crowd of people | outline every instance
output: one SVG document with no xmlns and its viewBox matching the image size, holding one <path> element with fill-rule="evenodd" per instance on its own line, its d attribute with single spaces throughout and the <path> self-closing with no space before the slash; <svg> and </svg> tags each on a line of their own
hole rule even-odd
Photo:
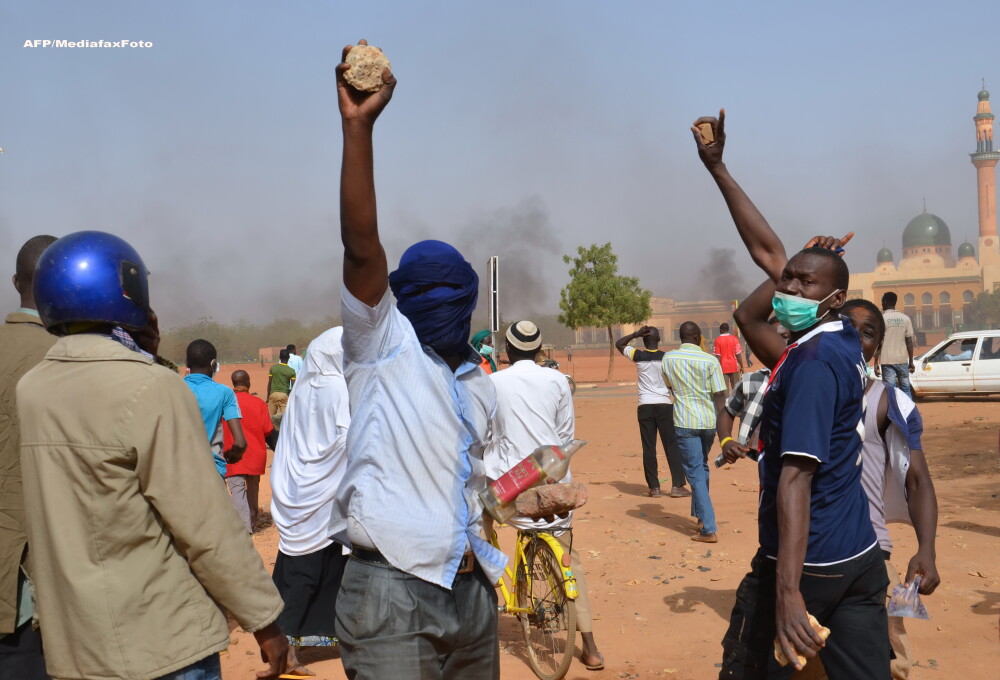
<svg viewBox="0 0 1000 680">
<path fill-rule="evenodd" d="M 344 143 L 340 198 L 343 251 L 342 324 L 311 341 L 303 359 L 290 344 L 267 373 L 266 402 L 252 393 L 249 374 L 239 369 L 219 383 L 217 349 L 204 339 L 187 346 L 185 377 L 158 355 L 158 319 L 150 307 L 146 265 L 128 242 L 100 231 L 31 238 L 17 254 L 13 281 L 21 301 L 0 332 L 0 678 L 219 680 L 219 654 L 231 641 L 226 613 L 256 637 L 266 668 L 258 677 L 309 673 L 295 651 L 303 647 L 339 645 L 347 677 L 365 679 L 500 678 L 496 583 L 508 559 L 488 541 L 478 492 L 538 446 L 574 439 L 574 402 L 565 376 L 537 364 L 543 340 L 536 324 L 524 319 L 504 329 L 505 363 L 487 331 L 470 334 L 479 281 L 473 267 L 448 243 L 426 239 L 409 247 L 391 273 L 377 226 L 372 132 L 397 83 L 387 69 L 381 90 L 362 93 L 346 84 L 342 62 L 336 74 Z M 741 342 L 725 327 L 708 353 L 697 323 L 680 325 L 681 347 L 664 353 L 656 330 L 645 326 L 616 344 L 638 366 L 638 421 L 649 497 L 690 498 L 694 542 L 719 542 L 710 489 L 709 452 L 718 438 L 724 462 L 755 459 L 760 477 L 759 548 L 740 586 L 724 640 L 720 677 L 906 678 L 910 655 L 901 622 L 885 615 L 890 586 L 920 577 L 920 593 L 931 594 L 939 583 L 935 562 L 936 499 L 921 446 L 922 419 L 904 387 L 912 362 L 912 332 L 886 296 L 882 311 L 866 300 L 847 300 L 848 270 L 840 254 L 848 238 L 818 237 L 792 256 L 723 164 L 724 117 L 699 119 L 715 131 L 710 144 L 694 129 L 699 155 L 722 193 L 748 252 L 767 277 L 738 308 L 735 321 L 762 368 L 744 375 Z M 585 668 L 605 667 L 594 636 L 586 578 L 569 515 L 549 520 L 516 519 L 512 526 L 550 531 L 565 547 L 578 584 L 577 613 Z M 259 488 L 271 448 L 271 513 L 280 540 L 273 572 L 269 575 L 250 538 L 260 523 Z M 902 580 L 891 568 L 887 520 L 910 520 L 920 544 Z M 670 493 L 661 493 L 656 451 L 658 433 L 670 470 Z M 885 384 L 867 372 L 880 355 Z M 809 616 L 833 632 L 825 640 Z M 776 649 L 792 663 L 779 667 Z"/>
</svg>

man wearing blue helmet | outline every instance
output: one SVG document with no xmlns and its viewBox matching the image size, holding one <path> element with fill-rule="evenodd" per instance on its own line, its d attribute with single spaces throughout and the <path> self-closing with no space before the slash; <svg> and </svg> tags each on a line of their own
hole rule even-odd
<svg viewBox="0 0 1000 680">
<path fill-rule="evenodd" d="M 274 622 L 283 604 L 231 503 L 225 486 L 205 448 L 206 437 L 196 400 L 176 372 L 157 364 L 158 326 L 149 306 L 146 267 L 133 248 L 118 237 L 99 232 L 79 232 L 60 239 L 43 253 L 35 274 L 34 293 L 43 324 L 62 337 L 16 387 L 27 529 L 48 671 L 54 678 L 221 679 L 218 653 L 227 648 L 230 636 L 224 609 L 256 637 L 269 668 L 259 677 L 275 677 L 286 669 L 288 643 Z"/>
<path fill-rule="evenodd" d="M 422 241 L 407 249 L 391 275 L 378 233 L 373 171 L 372 125 L 391 98 L 396 81 L 386 68 L 383 88 L 373 93 L 355 91 L 343 78 L 348 65 L 341 62 L 336 73 L 344 140 L 341 185 L 341 232 L 344 248 L 342 308 L 345 373 L 353 414 L 347 441 L 347 464 L 331 527 L 335 539 L 353 547 L 337 600 L 336 625 L 348 678 L 383 680 L 460 678 L 467 679 L 499 678 L 495 582 L 507 559 L 482 538 L 482 508 L 477 495 L 486 483 L 483 455 L 489 422 L 496 409 L 496 394 L 487 374 L 479 369 L 480 355 L 468 344 L 471 316 L 477 300 L 478 276 L 456 248 L 439 241 Z"/>
<path fill-rule="evenodd" d="M 40 633 L 32 628 L 33 600 L 25 568 L 27 554 L 19 452 L 19 434 L 15 397 L 15 388 L 19 379 L 43 358 L 56 339 L 44 329 L 34 301 L 33 284 L 36 264 L 43 251 L 57 239 L 52 236 L 41 235 L 29 239 L 18 252 L 13 283 L 20 297 L 20 306 L 0 327 L 0 680 L 42 680 L 47 678 L 42 651 Z"/>
</svg>

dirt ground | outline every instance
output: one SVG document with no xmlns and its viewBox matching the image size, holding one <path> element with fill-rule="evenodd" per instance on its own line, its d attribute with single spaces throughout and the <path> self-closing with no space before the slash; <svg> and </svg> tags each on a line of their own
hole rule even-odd
<svg viewBox="0 0 1000 680">
<path fill-rule="evenodd" d="M 577 435 L 591 442 L 573 461 L 574 478 L 589 485 L 590 502 L 576 514 L 574 541 L 584 561 L 595 618 L 595 637 L 607 661 L 606 670 L 590 673 L 576 660 L 566 678 L 661 678 L 699 680 L 715 677 L 721 654 L 720 646 L 737 586 L 755 550 L 757 481 L 753 466 L 744 462 L 712 471 L 712 496 L 720 526 L 720 543 L 708 546 L 690 541 L 692 524 L 688 499 L 646 498 L 635 412 L 635 384 L 588 385 L 583 381 L 604 378 L 607 358 L 583 357 L 568 365 L 582 380 L 576 395 Z M 999 661 L 998 618 L 1000 611 L 1000 568 L 997 564 L 1000 510 L 996 401 L 962 398 L 924 402 L 920 406 L 926 425 L 924 443 L 940 506 L 937 550 L 942 586 L 924 601 L 932 619 L 928 621 L 906 620 L 915 662 L 912 680 L 996 678 Z M 533 679 L 513 617 L 501 615 L 500 627 L 502 676 L 505 680 Z M 237 629 L 222 663 L 226 680 L 249 678 L 262 667 L 252 636 Z M 337 651 L 305 650 L 301 656 L 322 680 L 345 678 Z M 893 524 L 894 564 L 902 573 L 917 544 L 910 527 Z M 276 529 L 268 526 L 253 539 L 269 569 L 273 567 L 277 543 Z M 264 393 L 266 370 L 250 365 L 254 391 Z M 634 368 L 620 359 L 615 376 L 634 381 Z M 266 479 L 261 485 L 261 508 L 268 508 L 270 493 Z M 224 366 L 218 380 L 226 379 L 235 366 Z M 660 453 L 660 475 L 666 477 L 666 462 Z"/>
</svg>

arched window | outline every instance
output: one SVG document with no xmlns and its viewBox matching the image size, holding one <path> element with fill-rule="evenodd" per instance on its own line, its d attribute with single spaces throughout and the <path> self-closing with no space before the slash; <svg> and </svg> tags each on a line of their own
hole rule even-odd
<svg viewBox="0 0 1000 680">
<path fill-rule="evenodd" d="M 939 301 L 938 320 L 940 326 L 948 327 L 952 325 L 954 321 L 951 305 L 951 298 L 950 293 L 943 291 L 938 296 Z"/>
<path fill-rule="evenodd" d="M 911 307 L 915 305 L 915 296 L 911 293 L 907 293 L 904 297 L 904 306 Z"/>
<path fill-rule="evenodd" d="M 970 303 L 974 301 L 975 297 L 972 291 L 968 290 L 965 290 L 962 295 L 964 303 Z"/>
<path fill-rule="evenodd" d="M 921 301 L 923 305 L 932 305 L 933 296 L 928 292 L 924 292 L 921 297 Z"/>
</svg>

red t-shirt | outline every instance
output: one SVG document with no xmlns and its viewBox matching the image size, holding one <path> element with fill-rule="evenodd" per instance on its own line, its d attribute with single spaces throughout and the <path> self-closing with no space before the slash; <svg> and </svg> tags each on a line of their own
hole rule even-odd
<svg viewBox="0 0 1000 680">
<path fill-rule="evenodd" d="M 263 475 L 266 467 L 266 446 L 265 437 L 272 432 L 274 428 L 265 401 L 247 392 L 237 391 L 236 396 L 242 416 L 241 423 L 247 443 L 247 449 L 239 463 L 227 464 L 226 477 L 242 474 L 247 475 Z M 224 450 L 228 450 L 233 445 L 233 438 L 228 426 L 224 420 L 223 424 Z"/>
<path fill-rule="evenodd" d="M 714 353 L 719 359 L 723 373 L 736 373 L 739 369 L 739 365 L 735 356 L 743 350 L 738 339 L 734 336 L 727 333 L 718 337 L 715 341 L 714 346 Z"/>
</svg>

